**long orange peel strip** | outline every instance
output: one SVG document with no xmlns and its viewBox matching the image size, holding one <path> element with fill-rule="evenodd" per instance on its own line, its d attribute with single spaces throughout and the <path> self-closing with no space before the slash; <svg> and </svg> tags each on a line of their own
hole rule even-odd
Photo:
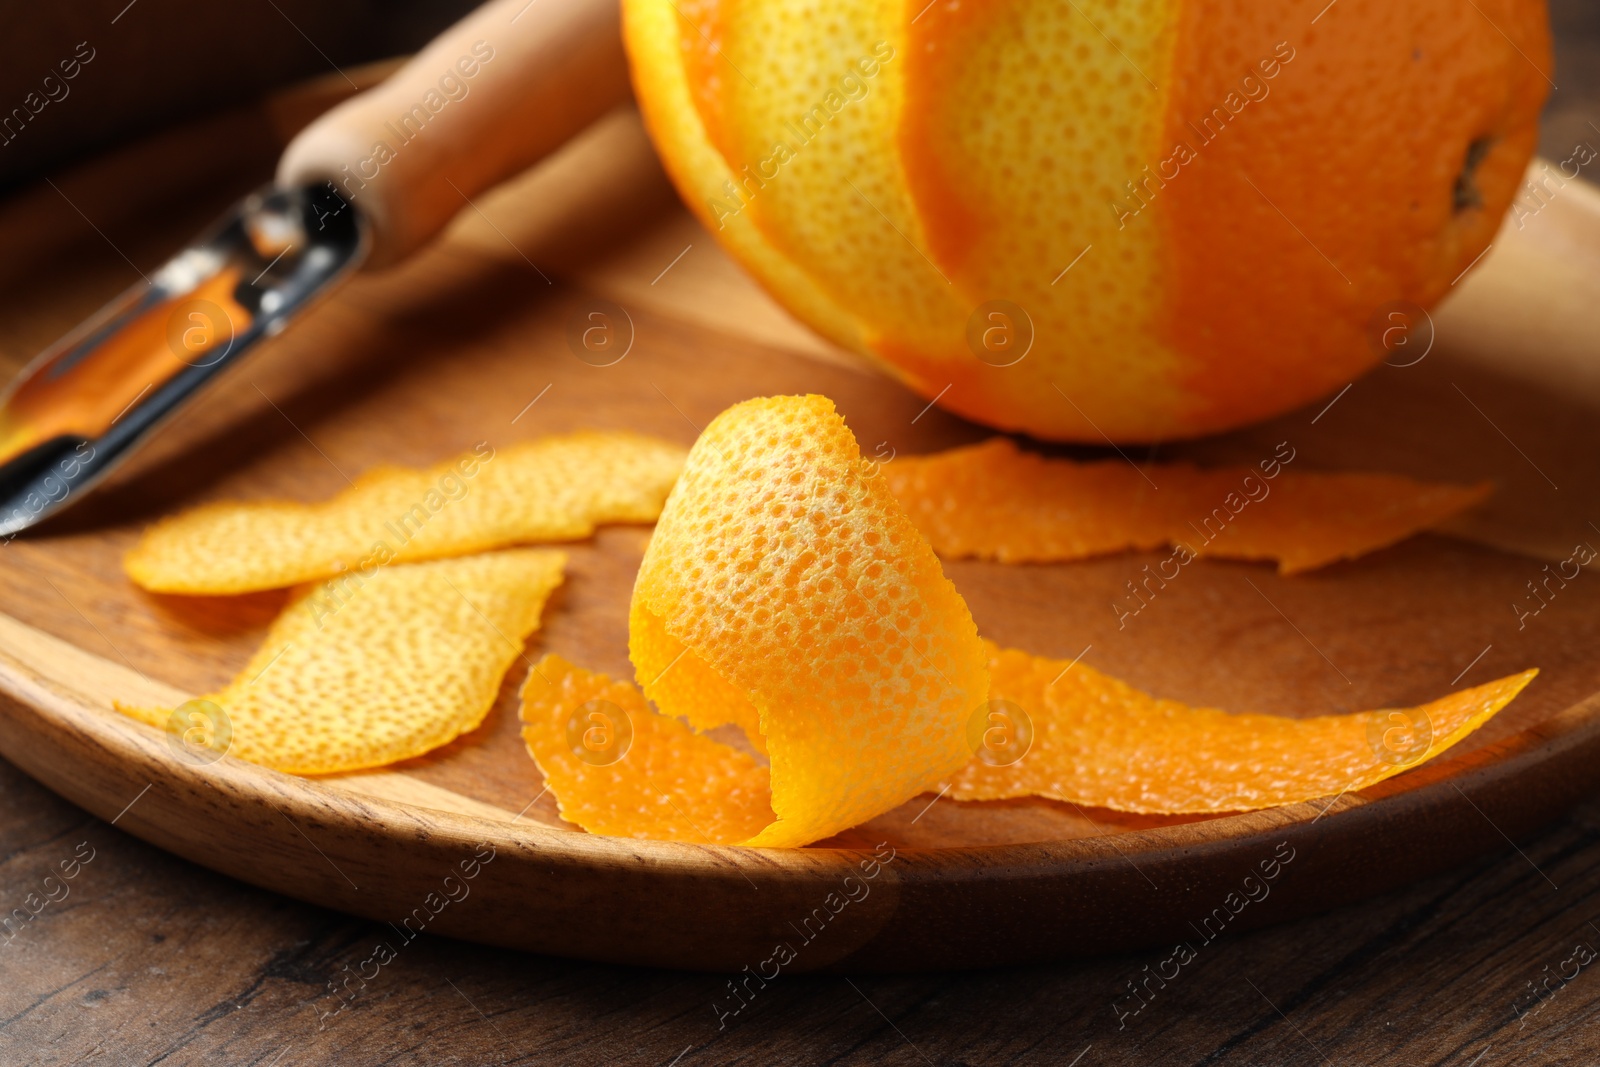
<svg viewBox="0 0 1600 1067">
<path fill-rule="evenodd" d="M 1180 546 L 1192 556 L 1278 561 L 1281 574 L 1301 572 L 1370 553 L 1434 526 L 1482 502 L 1492 492 L 1489 483 L 1467 486 L 1424 482 L 1393 474 L 1316 472 L 1290 469 L 1294 451 L 1269 457 L 1254 467 L 1203 469 L 1185 462 L 1136 465 L 1120 460 L 1079 462 L 1023 452 L 1004 437 L 927 456 L 898 458 L 882 467 L 886 481 L 939 554 L 946 558 L 974 557 L 1009 562 L 1071 561 L 1114 552 Z"/>
<path fill-rule="evenodd" d="M 493 705 L 505 674 L 538 624 L 545 600 L 560 583 L 566 554 L 550 549 L 513 549 L 461 558 L 381 568 L 358 583 L 319 583 L 298 589 L 248 664 L 226 688 L 198 699 L 221 710 L 221 721 L 206 722 L 206 745 L 259 764 L 298 774 L 323 774 L 379 766 L 426 753 L 479 726 Z M 119 710 L 154 727 L 170 728 L 174 709 L 119 705 Z M 226 746 L 212 743 L 224 731 L 232 736 Z M 214 711 L 195 713 L 216 720 Z"/>
<path fill-rule="evenodd" d="M 566 819 L 594 833 L 723 844 L 800 846 L 844 830 L 945 782 L 961 800 L 1036 795 L 1083 804 L 1141 812 L 1213 812 L 1268 807 L 1366 787 L 1441 753 L 1488 719 L 1529 683 L 1532 671 L 1457 693 L 1421 707 L 1305 719 L 1231 714 L 1151 697 L 1087 667 L 997 648 L 977 639 L 970 614 L 881 480 L 864 471 L 853 437 L 823 397 L 785 397 L 746 402 L 718 416 L 693 450 L 644 559 L 630 616 L 630 646 L 641 689 L 548 656 L 529 676 L 523 691 L 524 737 Z M 770 772 L 755 755 L 699 731 L 734 723 L 770 757 Z M 1025 719 L 1029 745 L 1021 760 L 995 759 L 1024 738 L 1004 732 Z"/>
<path fill-rule="evenodd" d="M 1432 758 L 1468 736 L 1512 700 L 1538 672 L 1531 670 L 1457 692 L 1418 707 L 1300 718 L 1248 713 L 1234 714 L 1154 697 L 1085 665 L 1002 649 L 987 642 L 994 695 L 983 752 L 952 779 L 948 796 L 959 801 L 1041 796 L 1083 805 L 1141 813 L 1203 813 L 1257 809 L 1361 790 Z M 1007 746 L 1025 750 L 1012 761 Z"/>
<path fill-rule="evenodd" d="M 277 588 L 330 577 L 345 571 L 367 573 L 383 565 L 466 555 L 510 545 L 583 539 L 599 524 L 653 522 L 681 468 L 686 451 L 677 445 L 628 432 L 583 432 L 528 441 L 497 450 L 484 445 L 459 458 L 424 469 L 384 467 L 366 471 L 349 489 L 326 501 L 311 504 L 283 501 L 205 504 L 152 525 L 124 560 L 125 571 L 140 586 L 161 593 L 231 594 Z"/>
</svg>

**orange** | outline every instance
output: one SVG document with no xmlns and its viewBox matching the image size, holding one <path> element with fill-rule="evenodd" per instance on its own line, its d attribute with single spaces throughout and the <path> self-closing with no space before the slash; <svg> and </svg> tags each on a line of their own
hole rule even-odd
<svg viewBox="0 0 1600 1067">
<path fill-rule="evenodd" d="M 1532 154 L 1551 61 L 1544 0 L 1215 0 L 908 0 L 624 0 L 625 33 L 644 119 L 682 196 L 719 239 L 791 312 L 835 342 L 876 359 L 925 396 L 977 421 L 1058 440 L 1142 442 L 1215 432 L 1283 412 L 1339 389 L 1385 354 L 1368 339 L 1369 325 L 1395 303 L 1433 304 L 1486 248 Z"/>
</svg>

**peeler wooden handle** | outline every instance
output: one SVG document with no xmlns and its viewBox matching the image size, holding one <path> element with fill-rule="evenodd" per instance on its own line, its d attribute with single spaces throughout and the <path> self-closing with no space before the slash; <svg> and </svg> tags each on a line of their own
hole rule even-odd
<svg viewBox="0 0 1600 1067">
<path fill-rule="evenodd" d="M 477 195 L 542 159 L 629 95 L 617 0 L 492 0 L 443 33 L 383 83 L 344 102 L 307 127 L 288 146 L 276 171 L 279 185 L 293 187 L 329 180 L 369 223 L 373 239 L 368 266 L 387 266 L 405 257 L 432 238 Z"/>
</svg>

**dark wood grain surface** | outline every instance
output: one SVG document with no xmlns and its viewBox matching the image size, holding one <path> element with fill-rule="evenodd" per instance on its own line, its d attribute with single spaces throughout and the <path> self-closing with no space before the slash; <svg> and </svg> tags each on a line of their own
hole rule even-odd
<svg viewBox="0 0 1600 1067">
<path fill-rule="evenodd" d="M 1162 966 L 1166 952 L 1000 972 L 909 977 L 782 977 L 720 1026 L 718 1013 L 736 1004 L 723 977 L 605 967 L 535 957 L 422 936 L 405 946 L 388 927 L 305 906 L 229 881 L 143 845 L 54 797 L 8 767 L 0 767 L 0 873 L 8 900 L 35 890 L 86 842 L 94 857 L 66 885 L 70 891 L 0 951 L 0 1062 L 142 1064 L 667 1064 L 681 1053 L 679 1064 L 1068 1064 L 1210 1064 L 1423 1064 L 1593 1063 L 1600 982 L 1590 965 L 1565 984 L 1554 975 L 1600 947 L 1600 804 L 1589 804 L 1549 831 L 1458 873 L 1307 921 L 1213 943 L 1139 1007 L 1127 988 Z M 379 969 L 367 961 L 387 942 L 396 957 Z"/>
<path fill-rule="evenodd" d="M 1558 824 L 1468 868 L 1306 921 L 1213 941 L 1176 969 L 1165 951 L 1011 971 L 907 977 L 783 977 L 738 997 L 724 977 L 618 968 L 541 958 L 423 936 L 403 944 L 391 928 L 278 898 L 171 857 L 60 800 L 8 765 L 0 764 L 0 912 L 37 908 L 37 917 L 0 936 L 0 1064 L 483 1064 L 518 1063 L 725 1064 L 1429 1064 L 1491 1067 L 1508 1063 L 1593 1064 L 1599 1057 L 1600 967 L 1600 799 L 1584 804 Z M 93 215 L 119 252 L 79 219 L 80 240 L 67 254 L 84 312 L 134 276 L 122 256 L 148 265 L 209 214 L 269 172 L 275 142 L 265 125 L 251 141 L 229 120 L 230 149 L 194 161 L 206 170 L 201 194 L 174 190 L 157 225 L 104 208 Z M 0 347 L 10 364 L 71 324 L 6 313 L 25 305 L 43 271 L 27 257 L 47 244 L 35 235 L 79 218 L 48 185 L 0 201 Z M 1560 159 L 1600 115 L 1600 24 L 1586 0 L 1554 4 L 1562 63 L 1542 150 Z M 66 194 L 77 193 L 70 174 L 56 176 Z M 178 140 L 135 151 L 179 151 Z"/>
</svg>

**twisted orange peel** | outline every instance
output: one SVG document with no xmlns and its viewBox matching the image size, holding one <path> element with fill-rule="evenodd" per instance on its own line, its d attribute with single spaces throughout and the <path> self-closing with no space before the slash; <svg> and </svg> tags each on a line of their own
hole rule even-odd
<svg viewBox="0 0 1600 1067">
<path fill-rule="evenodd" d="M 863 467 L 855 439 L 826 397 L 763 398 L 736 405 L 714 419 L 692 449 L 642 561 L 630 614 L 630 653 L 645 694 L 668 716 L 681 715 L 698 729 L 734 723 L 763 748 L 770 759 L 772 821 L 743 843 L 766 846 L 802 845 L 850 827 L 931 787 L 966 763 L 965 720 L 988 692 L 987 660 L 966 604 L 945 577 L 932 551 L 879 478 Z M 530 679 L 523 716 L 535 722 L 552 710 L 540 684 Z M 557 791 L 566 813 L 582 826 L 589 823 L 572 794 Z M 546 766 L 548 730 L 530 736 L 534 758 Z"/>
<path fill-rule="evenodd" d="M 204 719 L 205 745 L 256 763 L 299 774 L 323 774 L 379 766 L 423 754 L 478 726 L 492 707 L 504 675 L 537 625 L 547 597 L 561 583 L 565 553 L 546 549 L 514 549 L 460 558 L 381 568 L 359 580 L 300 587 L 251 659 L 229 685 L 181 708 L 176 721 L 187 730 L 190 713 Z M 174 724 L 174 709 L 118 705 L 121 712 L 164 729 Z"/>
<path fill-rule="evenodd" d="M 641 566 L 630 616 L 630 649 L 643 690 L 549 657 L 531 673 L 523 691 L 524 738 L 567 819 L 593 832 L 728 844 L 803 846 L 859 823 L 945 782 L 958 800 L 1040 795 L 1077 803 L 1142 812 L 1207 812 L 1267 807 L 1366 787 L 1436 755 L 1481 725 L 1528 684 L 1530 671 L 1414 708 L 1302 719 L 1226 713 L 1153 698 L 1087 667 L 997 648 L 978 639 L 968 611 L 884 482 L 864 468 L 853 437 L 824 397 L 782 397 L 746 402 L 719 415 L 692 450 Z M 698 732 L 736 724 L 771 761 Z"/>
<path fill-rule="evenodd" d="M 425 468 L 380 467 L 364 473 L 345 492 L 317 504 L 280 501 L 204 504 L 151 526 L 124 559 L 125 570 L 138 585 L 158 593 L 231 594 L 288 586 L 355 570 L 366 574 L 383 565 L 465 555 L 515 544 L 571 540 L 590 536 L 598 524 L 653 522 L 681 467 L 685 451 L 677 445 L 632 433 L 582 432 L 523 442 L 497 450 L 484 444 L 456 459 Z"/>
<path fill-rule="evenodd" d="M 899 458 L 882 467 L 887 482 L 941 557 L 975 557 L 1010 562 L 1070 561 L 1115 552 L 1181 546 L 1189 555 L 1278 562 L 1281 574 L 1297 573 L 1367 554 L 1429 528 L 1482 502 L 1492 492 L 1489 483 L 1467 486 L 1425 482 L 1385 473 L 1300 471 L 1286 468 L 1296 453 L 1287 443 L 1255 466 L 1203 469 L 1186 462 L 1140 464 L 1118 460 L 1079 462 L 1023 452 L 1008 438 L 1001 437 L 931 455 Z"/>
</svg>

